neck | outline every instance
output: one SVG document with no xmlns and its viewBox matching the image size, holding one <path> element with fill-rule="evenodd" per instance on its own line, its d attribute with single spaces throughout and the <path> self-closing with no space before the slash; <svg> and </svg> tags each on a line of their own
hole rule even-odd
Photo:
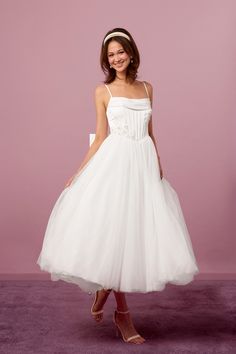
<svg viewBox="0 0 236 354">
<path fill-rule="evenodd" d="M 122 72 L 118 74 L 116 72 L 116 79 L 120 81 L 125 81 L 126 83 L 126 72 Z"/>
</svg>

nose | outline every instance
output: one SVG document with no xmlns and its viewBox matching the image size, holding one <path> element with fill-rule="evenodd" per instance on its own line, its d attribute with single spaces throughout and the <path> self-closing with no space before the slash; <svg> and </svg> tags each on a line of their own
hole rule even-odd
<svg viewBox="0 0 236 354">
<path fill-rule="evenodd" d="M 118 54 L 116 55 L 115 55 L 114 59 L 115 63 L 120 61 L 120 55 Z"/>
</svg>

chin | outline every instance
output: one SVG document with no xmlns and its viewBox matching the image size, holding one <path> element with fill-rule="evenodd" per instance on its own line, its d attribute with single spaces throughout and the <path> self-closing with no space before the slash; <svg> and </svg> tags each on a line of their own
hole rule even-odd
<svg viewBox="0 0 236 354">
<path fill-rule="evenodd" d="M 128 67 L 123 67 L 125 68 L 119 69 L 119 68 L 115 70 L 120 73 L 122 72 L 126 72 L 127 68 Z"/>
</svg>

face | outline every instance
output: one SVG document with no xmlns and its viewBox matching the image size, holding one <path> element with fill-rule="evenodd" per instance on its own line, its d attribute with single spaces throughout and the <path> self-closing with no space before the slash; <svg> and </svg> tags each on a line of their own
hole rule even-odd
<svg viewBox="0 0 236 354">
<path fill-rule="evenodd" d="M 109 64 L 118 72 L 120 72 L 125 71 L 128 66 L 130 62 L 130 56 L 124 50 L 121 44 L 114 40 L 113 40 L 109 42 L 107 52 Z"/>
</svg>

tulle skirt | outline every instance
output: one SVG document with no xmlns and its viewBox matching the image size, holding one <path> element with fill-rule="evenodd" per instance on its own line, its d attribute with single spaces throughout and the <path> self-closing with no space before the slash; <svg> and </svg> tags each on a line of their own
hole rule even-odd
<svg viewBox="0 0 236 354">
<path fill-rule="evenodd" d="M 63 190 L 56 201 L 49 218 L 40 254 L 37 263 L 43 271 L 50 272 L 52 280 L 61 280 L 77 284 L 83 290 L 90 293 L 102 288 L 107 288 L 125 292 L 141 292 L 162 291 L 167 283 L 184 285 L 192 281 L 195 274 L 199 272 L 192 245 L 177 193 L 165 177 L 161 179 L 155 147 L 149 135 L 142 139 L 135 141 L 116 134 L 110 134 L 103 142 L 97 151 L 74 179 L 71 185 Z"/>
</svg>

